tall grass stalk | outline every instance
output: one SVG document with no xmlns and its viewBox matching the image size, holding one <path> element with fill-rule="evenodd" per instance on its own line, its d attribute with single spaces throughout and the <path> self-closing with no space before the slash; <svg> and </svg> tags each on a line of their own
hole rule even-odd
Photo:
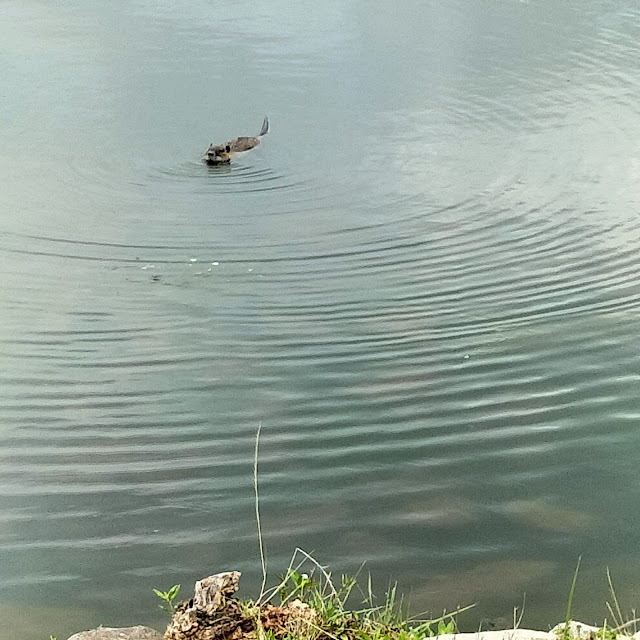
<svg viewBox="0 0 640 640">
<path fill-rule="evenodd" d="M 265 557 L 259 506 L 258 471 L 259 439 L 262 426 L 262 422 L 260 422 L 257 430 L 255 444 L 253 473 L 254 477 L 255 511 L 259 546 L 262 575 L 262 582 L 259 596 L 257 601 L 260 602 L 264 594 L 267 578 L 267 569 Z"/>
<path fill-rule="evenodd" d="M 519 628 L 525 613 L 526 597 L 526 592 L 523 593 L 523 598 L 521 610 L 519 616 L 517 614 L 517 607 L 514 607 L 513 614 L 513 629 L 518 629 Z"/>
<path fill-rule="evenodd" d="M 577 582 L 577 579 L 582 556 L 579 556 L 576 568 L 574 574 L 569 594 L 566 613 L 564 629 L 562 635 L 563 640 L 570 640 L 570 630 L 571 614 L 573 599 Z"/>
<path fill-rule="evenodd" d="M 615 612 L 614 610 L 609 602 L 606 602 L 606 605 L 612 617 L 612 619 L 616 627 L 620 627 L 623 623 L 623 616 L 621 610 L 613 585 L 610 571 L 608 566 L 606 570 L 608 584 L 615 608 Z"/>
<path fill-rule="evenodd" d="M 613 606 L 608 602 L 606 602 L 606 606 L 611 616 L 615 626 L 611 629 L 615 633 L 625 630 L 629 627 L 633 626 L 631 633 L 634 634 L 637 632 L 637 624 L 640 620 L 640 618 L 636 617 L 636 611 L 632 609 L 632 619 L 625 621 L 613 584 L 611 574 L 609 568 L 607 567 L 606 573 Z"/>
</svg>

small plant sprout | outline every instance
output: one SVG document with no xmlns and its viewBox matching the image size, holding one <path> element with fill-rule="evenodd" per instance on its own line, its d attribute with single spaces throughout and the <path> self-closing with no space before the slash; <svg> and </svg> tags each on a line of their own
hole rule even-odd
<svg viewBox="0 0 640 640">
<path fill-rule="evenodd" d="M 161 591 L 153 588 L 153 590 L 157 597 L 161 599 L 164 604 L 158 605 L 160 609 L 164 610 L 172 614 L 176 611 L 176 607 L 173 603 L 179 592 L 181 584 L 173 585 L 168 591 Z"/>
<path fill-rule="evenodd" d="M 283 603 L 295 597 L 302 601 L 306 601 L 306 595 L 314 588 L 321 586 L 316 582 L 306 573 L 299 573 L 296 569 L 290 568 L 287 573 L 282 579 L 281 584 L 278 589 L 278 595 Z"/>
<path fill-rule="evenodd" d="M 437 633 L 438 636 L 442 635 L 455 633 L 456 629 L 455 621 L 452 617 L 447 624 L 443 619 L 438 622 Z"/>
</svg>

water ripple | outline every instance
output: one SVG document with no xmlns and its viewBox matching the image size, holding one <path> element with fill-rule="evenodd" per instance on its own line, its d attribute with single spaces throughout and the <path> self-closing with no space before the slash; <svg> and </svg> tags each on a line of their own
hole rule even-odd
<svg viewBox="0 0 640 640">
<path fill-rule="evenodd" d="M 1 583 L 24 600 L 33 586 L 55 580 L 65 596 L 90 609 L 84 581 L 93 580 L 112 602 L 122 601 L 122 573 L 130 590 L 202 577 L 202 561 L 246 570 L 248 585 L 257 584 L 252 480 L 255 428 L 261 422 L 260 485 L 265 537 L 274 566 L 280 567 L 293 546 L 304 546 L 342 573 L 366 558 L 385 574 L 397 571 L 435 607 L 466 585 L 501 584 L 489 566 L 517 578 L 483 606 L 510 610 L 515 592 L 547 597 L 551 577 L 567 574 L 566 558 L 579 549 L 599 560 L 603 533 L 633 536 L 636 478 L 640 217 L 638 126 L 640 12 L 616 2 L 561 5 L 505 2 L 496 7 L 409 3 L 399 11 L 336 3 L 315 7 L 185 4 L 140 1 L 109 27 L 109 10 L 74 12 L 65 4 L 51 13 L 9 4 L 16 56 L 9 83 L 0 239 L 5 315 L 0 333 L 0 515 Z M 258 148 L 221 167 L 207 167 L 200 158 L 212 136 L 253 122 L 257 110 L 273 113 L 273 129 Z"/>
</svg>

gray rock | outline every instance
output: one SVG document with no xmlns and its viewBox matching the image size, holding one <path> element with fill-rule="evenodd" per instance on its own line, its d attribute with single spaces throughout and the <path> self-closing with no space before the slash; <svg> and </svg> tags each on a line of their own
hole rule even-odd
<svg viewBox="0 0 640 640">
<path fill-rule="evenodd" d="M 213 575 L 196 582 L 194 593 L 194 607 L 210 614 L 212 614 L 224 603 L 225 599 L 233 595 L 237 590 L 241 573 L 237 571 L 231 571 Z"/>
<path fill-rule="evenodd" d="M 227 601 L 237 590 L 241 572 L 231 571 L 213 575 L 196 582 L 194 596 L 190 601 L 181 603 L 174 613 L 164 635 L 165 640 L 208 639 L 229 635 L 239 628 L 239 620 L 238 615 L 240 608 L 237 602 Z M 225 615 L 220 618 L 219 613 L 224 607 Z"/>
<path fill-rule="evenodd" d="M 135 626 L 124 628 L 112 628 L 102 627 L 95 629 L 77 633 L 68 638 L 68 640 L 162 640 L 162 634 L 154 629 L 143 626 Z"/>
<path fill-rule="evenodd" d="M 489 631 L 485 631 L 470 633 L 465 633 L 445 634 L 438 636 L 438 640 L 557 640 L 555 635 L 550 633 L 533 630 L 523 629 L 506 629 L 508 630 Z"/>
<path fill-rule="evenodd" d="M 561 635 L 564 629 L 565 623 L 560 623 L 547 632 L 524 629 L 511 629 L 496 631 L 486 631 L 471 633 L 461 633 L 440 635 L 437 640 L 561 640 Z M 590 640 L 595 637 L 600 628 L 576 621 L 570 621 L 569 626 L 569 635 L 572 640 Z M 633 637 L 619 633 L 618 640 L 640 640 L 640 631 Z"/>
<path fill-rule="evenodd" d="M 576 621 L 571 620 L 569 623 L 569 637 L 576 640 L 587 640 L 592 637 L 598 632 L 599 628 Z M 551 629 L 551 633 L 558 635 L 563 633 L 565 627 L 565 623 L 560 623 Z"/>
</svg>

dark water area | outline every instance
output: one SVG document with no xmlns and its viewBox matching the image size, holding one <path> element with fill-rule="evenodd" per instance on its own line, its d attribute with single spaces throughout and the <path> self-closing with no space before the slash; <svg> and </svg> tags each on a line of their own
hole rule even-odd
<svg viewBox="0 0 640 640">
<path fill-rule="evenodd" d="M 85 627 L 166 623 L 152 591 L 230 568 L 243 571 L 243 594 L 255 594 L 261 580 L 253 501 L 253 451 L 257 427 L 261 422 L 260 481 L 262 523 L 271 583 L 284 571 L 295 548 L 302 547 L 335 572 L 370 572 L 379 593 L 394 579 L 417 613 L 476 603 L 465 624 L 510 616 L 527 593 L 523 625 L 544 628 L 563 619 L 573 568 L 583 555 L 573 616 L 586 622 L 603 623 L 609 566 L 625 613 L 640 603 L 640 482 L 640 9 L 622 1 L 337 2 L 96 2 L 0 1 L 1 138 L 0 155 L 0 354 L 0 639 L 62 638 Z M 200 160 L 209 143 L 257 133 L 266 114 L 273 127 L 260 146 L 224 167 L 207 167 Z"/>
</svg>

